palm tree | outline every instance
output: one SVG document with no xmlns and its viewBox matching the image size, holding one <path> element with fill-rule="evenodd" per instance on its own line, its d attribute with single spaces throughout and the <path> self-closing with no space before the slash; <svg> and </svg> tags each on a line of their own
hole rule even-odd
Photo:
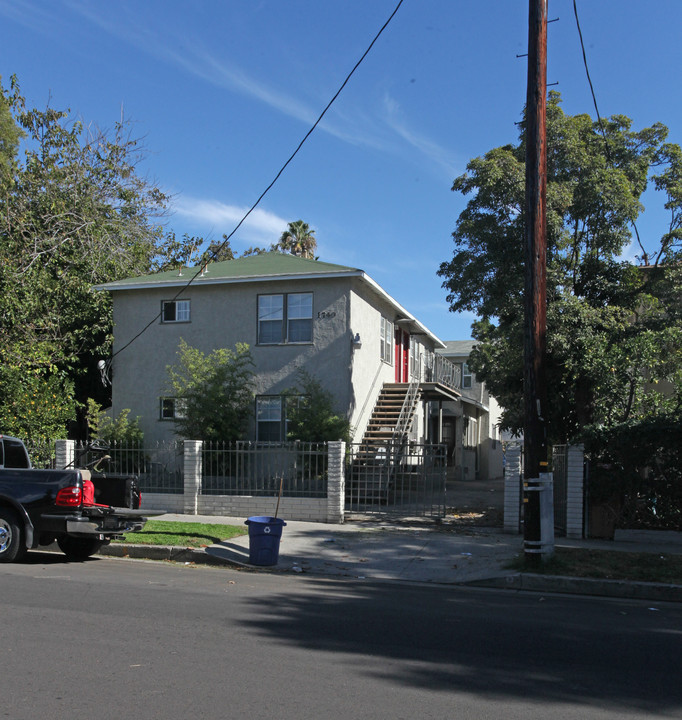
<svg viewBox="0 0 682 720">
<path fill-rule="evenodd" d="M 282 234 L 274 249 L 284 252 L 288 252 L 296 256 L 311 259 L 315 259 L 315 251 L 317 246 L 317 242 L 315 236 L 315 231 L 310 229 L 309 225 L 301 220 L 288 223 L 288 228 Z"/>
</svg>

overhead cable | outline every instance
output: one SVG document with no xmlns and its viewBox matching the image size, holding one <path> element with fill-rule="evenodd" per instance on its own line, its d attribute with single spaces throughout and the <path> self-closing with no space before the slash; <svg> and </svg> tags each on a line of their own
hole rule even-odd
<svg viewBox="0 0 682 720">
<path fill-rule="evenodd" d="M 309 138 L 350 80 L 398 11 L 404 0 L 399 0 L 396 6 L 388 18 L 376 34 L 365 51 L 347 75 L 336 92 L 286 161 L 277 172 L 273 179 L 228 235 L 224 235 L 224 241 L 211 252 L 211 259 L 215 258 L 259 204 L 275 184 Z M 129 341 L 114 353 L 108 363 L 115 357 L 129 347 L 151 327 L 161 317 L 162 309 Z M 202 266 L 195 273 L 170 301 L 178 299 L 202 272 Z"/>
</svg>

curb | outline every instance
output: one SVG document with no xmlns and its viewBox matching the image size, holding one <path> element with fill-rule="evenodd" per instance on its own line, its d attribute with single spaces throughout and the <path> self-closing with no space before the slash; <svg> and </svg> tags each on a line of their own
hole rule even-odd
<svg viewBox="0 0 682 720">
<path fill-rule="evenodd" d="M 223 557 L 210 554 L 203 549 L 185 548 L 174 546 L 164 546 L 112 544 L 104 546 L 98 551 L 97 555 L 123 558 L 156 560 L 219 566 L 227 566 L 235 568 L 252 567 Z"/>
<path fill-rule="evenodd" d="M 682 585 L 615 580 L 581 578 L 539 575 L 527 573 L 517 573 L 465 583 L 469 586 L 524 591 L 584 595 L 628 599 L 652 600 L 664 602 L 682 602 Z"/>
<path fill-rule="evenodd" d="M 682 603 L 682 585 L 599 579 L 577 578 L 566 576 L 552 576 L 527 573 L 510 573 L 503 575 L 459 583 L 463 586 L 518 591 L 595 596 L 614 598 Z M 281 567 L 267 567 L 255 566 L 206 552 L 206 548 L 197 549 L 172 546 L 131 545 L 112 544 L 104 546 L 98 551 L 98 555 L 122 558 L 155 560 L 204 565 L 228 567 L 253 571 L 282 571 Z"/>
</svg>

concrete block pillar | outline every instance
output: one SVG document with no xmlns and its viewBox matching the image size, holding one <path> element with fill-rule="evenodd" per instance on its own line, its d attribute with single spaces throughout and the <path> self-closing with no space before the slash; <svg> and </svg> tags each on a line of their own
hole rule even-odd
<svg viewBox="0 0 682 720">
<path fill-rule="evenodd" d="M 583 538 L 584 500 L 584 446 L 580 445 L 568 446 L 567 465 L 567 474 L 566 537 L 571 538 Z"/>
<path fill-rule="evenodd" d="M 327 522 L 340 524 L 344 522 L 345 512 L 345 455 L 346 443 L 341 441 L 333 441 L 328 443 L 327 512 Z"/>
<path fill-rule="evenodd" d="M 507 445 L 506 452 L 506 463 L 504 489 L 504 516 L 503 527 L 505 533 L 518 534 L 521 530 L 522 472 L 522 444 L 516 443 Z"/>
<path fill-rule="evenodd" d="M 55 465 L 56 469 L 75 468 L 75 441 L 71 440 L 60 439 L 55 441 Z"/>
<path fill-rule="evenodd" d="M 183 464 L 184 470 L 184 513 L 196 515 L 198 510 L 198 497 L 201 490 L 202 476 L 203 470 L 202 465 L 203 441 L 184 440 L 183 444 L 184 448 Z"/>
</svg>

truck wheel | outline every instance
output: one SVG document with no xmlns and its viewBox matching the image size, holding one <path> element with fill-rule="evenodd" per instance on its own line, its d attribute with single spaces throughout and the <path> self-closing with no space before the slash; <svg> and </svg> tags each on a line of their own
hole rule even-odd
<svg viewBox="0 0 682 720">
<path fill-rule="evenodd" d="M 104 542 L 98 539 L 84 538 L 78 538 L 67 536 L 62 536 L 57 539 L 58 546 L 66 556 L 68 560 L 81 561 L 86 559 L 96 553 L 102 546 Z"/>
<path fill-rule="evenodd" d="M 21 559 L 26 551 L 24 540 L 24 530 L 17 517 L 16 513 L 11 509 L 4 507 L 0 507 L 0 562 L 12 562 Z"/>
</svg>

